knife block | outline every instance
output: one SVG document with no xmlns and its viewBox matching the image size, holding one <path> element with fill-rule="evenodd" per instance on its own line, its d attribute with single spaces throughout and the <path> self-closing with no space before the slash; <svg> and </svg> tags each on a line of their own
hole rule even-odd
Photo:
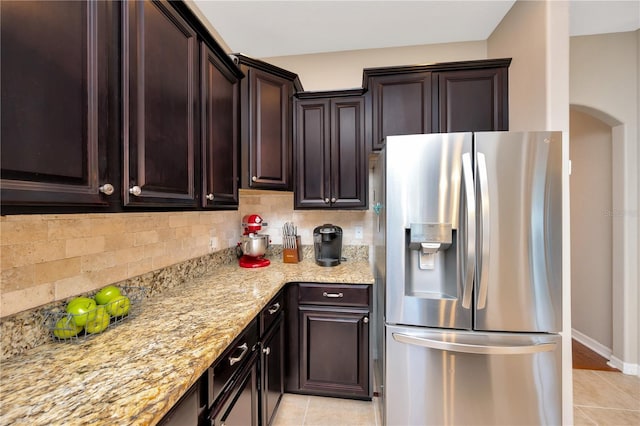
<svg viewBox="0 0 640 426">
<path fill-rule="evenodd" d="M 296 248 L 283 248 L 283 263 L 299 263 L 302 259 L 302 251 L 301 238 L 298 234 L 296 237 Z"/>
</svg>

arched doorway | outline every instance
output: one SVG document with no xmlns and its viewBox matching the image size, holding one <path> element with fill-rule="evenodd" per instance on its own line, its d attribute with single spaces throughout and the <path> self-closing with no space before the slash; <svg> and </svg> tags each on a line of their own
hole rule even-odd
<svg viewBox="0 0 640 426">
<path fill-rule="evenodd" d="M 620 181 L 622 175 L 620 157 L 623 144 L 624 126 L 616 119 L 601 111 L 572 104 L 570 120 L 570 157 L 572 161 L 571 189 L 572 313 L 572 331 L 573 337 L 607 359 L 615 361 L 615 351 L 622 346 L 623 335 L 617 331 L 623 329 L 623 313 L 624 283 L 622 278 L 624 253 L 622 238 L 623 226 L 619 216 L 621 201 L 623 194 Z M 617 368 L 622 367 L 612 362 Z"/>
</svg>

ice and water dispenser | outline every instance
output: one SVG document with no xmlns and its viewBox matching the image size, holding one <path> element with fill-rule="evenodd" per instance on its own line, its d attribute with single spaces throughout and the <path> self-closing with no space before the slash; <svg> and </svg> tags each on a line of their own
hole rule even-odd
<svg viewBox="0 0 640 426">
<path fill-rule="evenodd" d="M 410 296 L 426 298 L 455 298 L 457 293 L 457 245 L 455 239 L 456 232 L 450 223 L 411 223 L 409 228 L 405 230 L 406 235 L 405 270 L 405 293 Z"/>
</svg>

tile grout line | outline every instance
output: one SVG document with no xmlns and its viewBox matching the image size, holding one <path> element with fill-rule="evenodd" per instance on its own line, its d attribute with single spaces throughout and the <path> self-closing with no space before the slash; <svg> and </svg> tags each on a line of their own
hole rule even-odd
<svg viewBox="0 0 640 426">
<path fill-rule="evenodd" d="M 302 420 L 301 425 L 305 425 L 306 421 L 306 417 L 310 403 L 311 396 L 307 396 L 307 400 L 303 416 Z"/>
</svg>

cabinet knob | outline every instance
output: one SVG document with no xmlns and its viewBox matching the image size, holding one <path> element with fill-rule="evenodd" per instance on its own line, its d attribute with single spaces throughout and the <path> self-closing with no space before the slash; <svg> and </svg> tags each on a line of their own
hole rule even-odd
<svg viewBox="0 0 640 426">
<path fill-rule="evenodd" d="M 257 177 L 255 176 L 254 176 L 251 178 L 253 182 L 256 182 L 257 181 Z"/>
<path fill-rule="evenodd" d="M 364 317 L 363 319 L 363 323 L 367 324 L 369 322 L 369 318 L 368 317 Z"/>
<path fill-rule="evenodd" d="M 331 199 L 331 203 L 335 203 L 337 201 L 335 197 L 332 197 Z"/>
<path fill-rule="evenodd" d="M 114 193 L 114 189 L 113 185 L 107 183 L 99 187 L 99 190 L 100 192 L 105 194 L 106 195 L 111 195 Z"/>
<path fill-rule="evenodd" d="M 211 193 L 210 193 L 206 195 L 206 199 L 211 201 L 214 200 L 214 195 Z"/>
<path fill-rule="evenodd" d="M 271 354 L 270 353 L 270 347 L 265 347 L 267 348 L 263 348 L 262 352 L 267 355 Z"/>
<path fill-rule="evenodd" d="M 135 196 L 140 196 L 142 192 L 141 188 L 140 187 L 136 185 L 129 189 L 129 193 Z"/>
<path fill-rule="evenodd" d="M 329 198 L 325 198 L 324 201 L 326 204 L 329 204 L 330 201 Z"/>
</svg>

